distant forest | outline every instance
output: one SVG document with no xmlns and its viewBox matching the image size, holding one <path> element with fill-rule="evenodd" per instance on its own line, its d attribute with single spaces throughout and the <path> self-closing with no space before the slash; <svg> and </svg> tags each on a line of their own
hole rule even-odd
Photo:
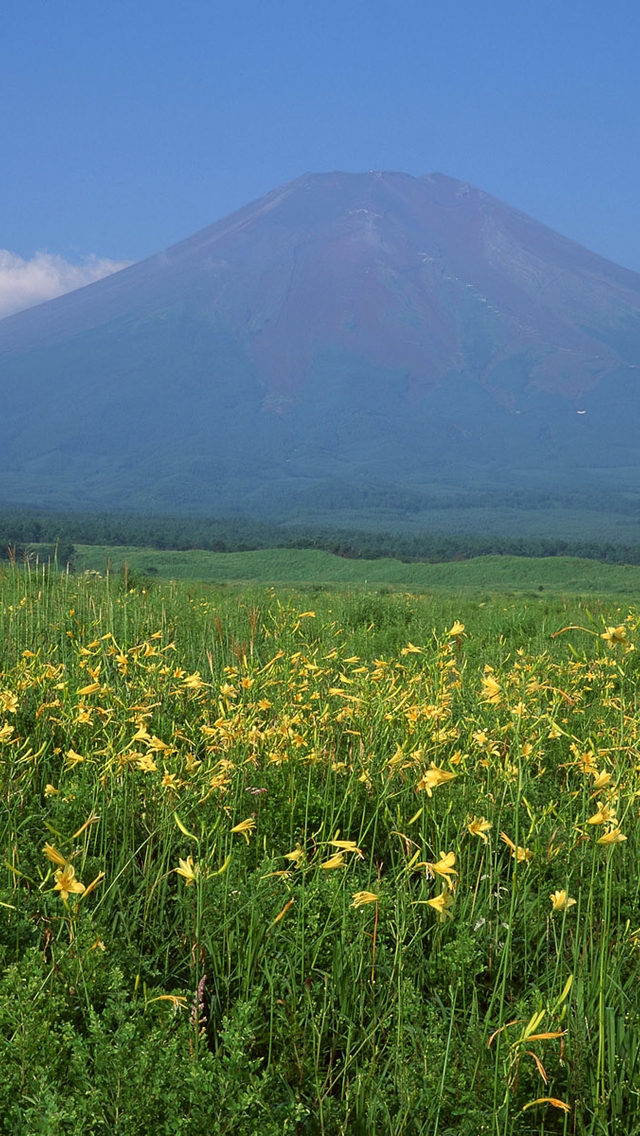
<svg viewBox="0 0 640 1136">
<path fill-rule="evenodd" d="M 61 567 L 74 566 L 75 545 L 110 545 L 180 551 L 194 549 L 222 552 L 248 551 L 271 548 L 321 549 L 342 557 L 362 559 L 394 558 L 405 562 L 424 561 L 435 563 L 467 559 L 485 555 L 504 555 L 530 557 L 572 556 L 621 564 L 640 565 L 640 544 L 625 544 L 597 539 L 567 540 L 556 537 L 503 537 L 475 532 L 466 534 L 423 531 L 419 533 L 371 531 L 356 528 L 319 526 L 310 521 L 289 524 L 261 521 L 245 516 L 230 516 L 215 518 L 120 514 L 68 513 L 7 509 L 0 511 L 0 559 L 38 559 L 40 563 L 55 559 Z M 558 502 L 541 493 L 537 507 L 542 509 Z M 515 504 L 519 494 L 503 493 L 499 504 Z M 626 505 L 617 500 L 618 510 L 637 510 L 637 501 Z M 603 499 L 599 508 L 611 508 L 612 502 Z M 447 504 L 440 500 L 438 508 L 447 508 Z M 525 505 L 532 507 L 531 494 Z M 457 499 L 452 507 L 461 507 Z"/>
</svg>

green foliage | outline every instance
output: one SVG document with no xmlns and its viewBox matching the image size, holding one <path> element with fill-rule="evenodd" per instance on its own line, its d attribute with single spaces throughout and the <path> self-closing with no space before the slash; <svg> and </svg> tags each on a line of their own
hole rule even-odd
<svg viewBox="0 0 640 1136">
<path fill-rule="evenodd" d="M 191 581 L 201 580 L 220 585 L 253 582 L 266 584 L 356 586 L 369 592 L 374 586 L 379 595 L 353 600 L 353 612 L 344 614 L 350 621 L 376 607 L 378 621 L 391 621 L 385 610 L 384 596 L 395 588 L 426 592 L 489 595 L 509 591 L 526 593 L 543 607 L 545 591 L 583 594 L 598 593 L 633 595 L 640 589 L 640 568 L 633 565 L 618 565 L 558 556 L 543 559 L 503 556 L 486 556 L 446 563 L 407 563 L 383 558 L 373 561 L 339 557 L 320 550 L 269 549 L 240 553 L 215 553 L 200 551 L 160 552 L 132 547 L 77 546 L 76 568 L 120 576 L 123 585 L 126 573 L 149 588 L 157 578 Z M 516 632 L 519 615 L 511 613 L 508 624 Z M 523 618 L 536 622 L 538 617 L 530 613 Z"/>
<path fill-rule="evenodd" d="M 394 558 L 408 563 L 421 560 L 437 563 L 490 555 L 529 557 L 572 556 L 622 564 L 640 564 L 640 534 L 637 493 L 577 492 L 567 493 L 538 490 L 459 490 L 434 486 L 430 491 L 384 486 L 346 486 L 341 483 L 324 483 L 299 495 L 232 515 L 223 511 L 217 516 L 71 512 L 10 508 L 0 509 L 0 558 L 57 563 L 61 569 L 76 562 L 74 545 L 117 546 L 145 549 L 149 574 L 154 574 L 154 552 L 200 550 L 220 553 L 282 548 L 320 550 L 351 559 Z"/>
<path fill-rule="evenodd" d="M 635 701 L 638 614 L 610 597 L 464 595 L 211 588 L 30 569 L 0 571 L 0 965 L 0 1135 L 112 1136 L 158 1133 L 318 1136 L 463 1136 L 640 1132 L 640 1023 L 636 994 L 638 958 L 638 722 Z M 449 852 L 455 857 L 450 918 L 440 920 L 431 902 L 449 889 L 432 867 Z M 608 801 L 627 840 L 599 847 L 597 836 L 617 825 L 589 825 L 589 817 Z M 61 898 L 61 859 L 89 891 Z M 577 903 L 554 911 L 549 898 L 562 888 Z M 491 821 L 486 842 L 468 827 L 481 815 Z M 542 1097 L 569 1102 L 570 1115 L 545 1103 L 522 1109 Z M 356 905 L 360 892 L 378 899 Z"/>
</svg>

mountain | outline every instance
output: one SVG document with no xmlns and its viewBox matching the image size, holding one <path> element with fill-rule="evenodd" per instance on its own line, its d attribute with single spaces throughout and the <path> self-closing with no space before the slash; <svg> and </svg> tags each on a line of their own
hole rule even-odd
<svg viewBox="0 0 640 1136">
<path fill-rule="evenodd" d="M 640 276 L 603 259 L 472 186 L 439 174 L 422 177 L 379 172 L 306 174 L 167 250 L 75 292 L 0 321 L 0 500 L 69 506 L 204 511 L 230 508 L 272 510 L 287 501 L 347 500 L 369 487 L 411 493 L 435 486 L 638 489 L 640 471 Z"/>
</svg>

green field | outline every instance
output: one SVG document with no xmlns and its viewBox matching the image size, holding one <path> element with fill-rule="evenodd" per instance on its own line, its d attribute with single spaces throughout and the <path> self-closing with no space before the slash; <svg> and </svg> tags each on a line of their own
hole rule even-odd
<svg viewBox="0 0 640 1136">
<path fill-rule="evenodd" d="M 637 704 L 640 610 L 633 600 L 638 571 L 575 561 L 480 560 L 444 566 L 344 561 L 320 553 L 154 554 L 153 565 L 129 549 L 110 550 L 110 575 L 54 573 L 40 567 L 0 570 L 0 1060 L 0 1136 L 148 1136 L 149 1132 L 195 1136 L 498 1136 L 640 1134 L 640 885 L 639 879 L 640 721 Z M 190 583 L 153 581 L 151 566 L 177 577 L 180 565 Z M 105 551 L 92 550 L 94 571 L 104 570 Z M 354 574 L 331 585 L 328 567 Z"/>
<path fill-rule="evenodd" d="M 126 564 L 131 572 L 179 580 L 199 580 L 218 584 L 246 582 L 298 585 L 318 584 L 348 586 L 390 586 L 421 591 L 454 593 L 546 590 L 579 594 L 598 593 L 640 595 L 640 566 L 606 564 L 591 560 L 566 557 L 535 558 L 502 556 L 487 556 L 453 563 L 431 564 L 423 562 L 407 563 L 392 559 L 358 560 L 335 556 L 320 550 L 270 549 L 248 552 L 218 553 L 195 550 L 182 552 L 110 546 L 77 545 L 78 569 L 121 574 Z"/>
</svg>

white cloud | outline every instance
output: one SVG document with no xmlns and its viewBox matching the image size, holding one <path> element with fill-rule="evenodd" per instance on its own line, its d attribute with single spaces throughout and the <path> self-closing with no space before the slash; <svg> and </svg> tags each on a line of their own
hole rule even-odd
<svg viewBox="0 0 640 1136">
<path fill-rule="evenodd" d="M 4 249 L 0 249 L 0 318 L 12 314 L 86 285 L 128 266 L 126 262 L 119 263 L 109 259 L 90 256 L 81 263 L 72 264 L 60 256 L 38 251 L 31 259 L 25 259 Z"/>
</svg>

